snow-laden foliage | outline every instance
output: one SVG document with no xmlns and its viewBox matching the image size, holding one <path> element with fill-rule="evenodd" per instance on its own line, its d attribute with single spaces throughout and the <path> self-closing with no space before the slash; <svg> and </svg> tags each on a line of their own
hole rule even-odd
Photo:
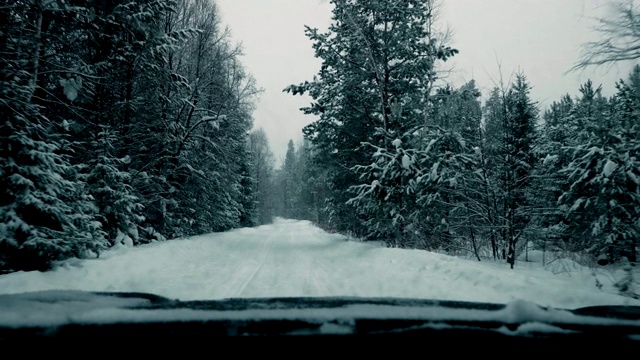
<svg viewBox="0 0 640 360">
<path fill-rule="evenodd" d="M 637 256 L 637 239 L 640 234 L 640 194 L 638 180 L 640 173 L 640 141 L 638 137 L 639 124 L 631 88 L 621 81 L 618 85 L 618 92 L 612 99 L 608 100 L 599 95 L 599 91 L 594 91 L 590 83 L 585 84 L 581 90 L 583 96 L 576 105 L 575 112 L 579 126 L 567 141 L 562 150 L 569 162 L 558 171 L 568 181 L 557 201 L 565 218 L 555 227 L 566 237 L 566 241 L 574 242 L 602 261 L 619 261 L 623 256 L 635 263 Z"/>
<path fill-rule="evenodd" d="M 310 106 L 304 109 L 305 113 L 317 115 L 319 119 L 303 129 L 314 150 L 314 160 L 327 180 L 326 193 L 327 197 L 323 211 L 326 216 L 326 227 L 361 235 L 369 232 L 369 219 L 346 202 L 354 195 L 347 189 L 359 183 L 359 175 L 354 171 L 357 166 L 364 166 L 371 162 L 371 152 L 376 147 L 391 150 L 391 141 L 425 121 L 425 100 L 432 88 L 436 77 L 435 64 L 454 55 L 458 51 L 443 44 L 432 29 L 434 3 L 430 1 L 351 1 L 333 0 L 333 21 L 327 33 L 321 33 L 318 29 L 306 28 L 306 34 L 312 40 L 316 56 L 324 61 L 318 75 L 310 82 L 290 86 L 285 90 L 294 94 L 307 93 L 315 100 Z M 394 107 L 400 109 L 399 117 L 391 114 Z M 365 142 L 375 146 L 360 146 Z"/>
<path fill-rule="evenodd" d="M 396 149 L 390 150 L 370 144 L 365 144 L 374 148 L 373 162 L 369 165 L 355 168 L 365 183 L 350 188 L 357 195 L 348 202 L 355 206 L 368 220 L 366 224 L 370 232 L 367 236 L 373 239 L 385 239 L 394 246 L 434 249 L 447 246 L 454 240 L 451 233 L 456 231 L 458 225 L 454 219 L 461 208 L 457 202 L 463 197 L 458 195 L 462 190 L 469 172 L 475 161 L 460 134 L 437 127 L 429 127 L 405 137 L 405 141 L 397 139 L 392 142 Z M 418 148 L 403 148 L 403 144 L 424 144 Z"/>
<path fill-rule="evenodd" d="M 487 165 L 491 165 L 492 169 L 486 169 L 490 174 L 493 185 L 494 217 L 499 228 L 496 229 L 501 241 L 502 252 L 505 253 L 507 262 L 513 267 L 517 256 L 516 248 L 520 239 L 526 240 L 526 233 L 533 219 L 531 192 L 535 166 L 534 144 L 537 136 L 535 126 L 538 116 L 538 107 L 530 98 L 530 91 L 531 87 L 523 73 L 519 73 L 509 89 L 497 91 L 498 96 L 490 106 L 492 115 L 486 119 L 488 129 L 485 141 L 490 144 L 487 148 L 487 155 L 490 160 Z"/>
<path fill-rule="evenodd" d="M 2 187 L 0 195 L 0 271 L 49 267 L 53 261 L 74 256 L 95 256 L 104 248 L 117 243 L 136 244 L 199 233 L 224 230 L 252 223 L 251 200 L 248 169 L 247 133 L 252 124 L 251 113 L 255 86 L 238 61 L 239 49 L 231 45 L 228 32 L 220 27 L 220 15 L 212 2 L 200 0 L 136 0 L 97 2 L 53 1 L 35 0 L 0 4 L 0 42 L 4 50 L 0 62 L 0 104 L 2 111 L 0 163 Z"/>
<path fill-rule="evenodd" d="M 548 108 L 539 122 L 539 107 L 530 97 L 531 86 L 522 72 L 512 82 L 490 90 L 483 105 L 473 80 L 457 89 L 437 78 L 438 63 L 458 52 L 443 44 L 432 23 L 433 2 L 346 1 L 334 0 L 333 22 L 326 33 L 307 27 L 306 32 L 323 64 L 315 79 L 284 89 L 293 94 L 308 93 L 315 101 L 302 111 L 320 117 L 303 131 L 310 144 L 308 178 L 316 181 L 300 183 L 306 194 L 324 194 L 324 205 L 308 197 L 307 208 L 322 209 L 309 218 L 328 228 L 364 238 L 382 240 L 391 246 L 426 248 L 480 259 L 487 257 L 506 260 L 512 268 L 518 258 L 526 259 L 530 243 L 541 250 L 580 256 L 580 262 L 603 263 L 628 258 L 632 263 L 637 260 L 640 211 L 638 199 L 638 145 L 640 130 L 640 66 L 635 68 L 628 81 L 618 82 L 616 95 L 608 100 L 590 81 L 580 88 L 580 97 L 564 96 Z"/>
<path fill-rule="evenodd" d="M 98 134 L 99 140 L 94 146 L 97 151 L 97 158 L 90 161 L 87 165 L 86 181 L 89 194 L 93 197 L 94 202 L 98 209 L 96 216 L 112 245 L 119 242 L 118 237 L 127 236 L 133 243 L 137 244 L 146 239 L 140 237 L 139 228 L 145 219 L 141 214 L 143 208 L 138 197 L 134 195 L 134 190 L 130 184 L 131 180 L 131 173 L 120 170 L 130 162 L 129 156 L 119 159 L 114 156 L 113 144 L 117 141 L 117 137 L 107 131 Z"/>
<path fill-rule="evenodd" d="M 0 46 L 4 49 L 0 61 L 0 112 L 2 120 L 0 127 L 0 271 L 27 269 L 46 269 L 52 261 L 98 252 L 105 248 L 106 244 L 99 223 L 94 220 L 95 209 L 78 174 L 78 167 L 73 164 L 65 153 L 63 137 L 57 134 L 52 120 L 46 116 L 40 104 L 38 86 L 43 80 L 41 65 L 42 39 L 47 11 L 55 10 L 41 4 L 17 2 L 14 7 L 0 6 Z"/>
</svg>

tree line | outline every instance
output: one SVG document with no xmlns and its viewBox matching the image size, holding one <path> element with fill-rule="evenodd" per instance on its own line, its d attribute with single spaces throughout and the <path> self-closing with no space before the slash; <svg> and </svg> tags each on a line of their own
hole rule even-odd
<svg viewBox="0 0 640 360">
<path fill-rule="evenodd" d="M 239 60 L 241 49 L 231 42 L 229 30 L 222 27 L 219 9 L 209 0 L 0 0 L 0 262 L 0 271 L 47 269 L 56 261 L 72 257 L 96 256 L 109 247 L 120 244 L 134 245 L 254 224 L 256 213 L 251 184 L 251 156 L 247 144 L 255 95 L 258 91 L 251 76 L 245 72 Z"/>
<path fill-rule="evenodd" d="M 283 204 L 292 216 L 316 221 L 324 228 L 372 240 L 383 240 L 388 246 L 434 250 L 454 254 L 505 260 L 513 268 L 517 257 L 530 245 L 549 251 L 584 255 L 583 261 L 606 263 L 626 259 L 636 263 L 640 230 L 640 66 L 636 66 L 628 79 L 618 81 L 614 96 L 604 97 L 601 88 L 588 81 L 573 95 L 564 95 L 543 112 L 530 96 L 531 85 L 522 71 L 509 83 L 496 85 L 483 100 L 474 80 L 456 88 L 445 83 L 440 75 L 443 64 L 458 53 L 434 27 L 435 2 L 431 1 L 359 1 L 333 0 L 333 21 L 326 33 L 307 26 L 306 32 L 323 66 L 313 79 L 284 89 L 294 95 L 307 93 L 314 101 L 302 111 L 318 118 L 304 129 L 306 144 L 298 151 L 297 171 L 287 170 L 287 159 L 282 173 L 290 174 L 286 181 L 298 187 Z M 280 188 L 290 190 L 291 184 Z"/>
</svg>

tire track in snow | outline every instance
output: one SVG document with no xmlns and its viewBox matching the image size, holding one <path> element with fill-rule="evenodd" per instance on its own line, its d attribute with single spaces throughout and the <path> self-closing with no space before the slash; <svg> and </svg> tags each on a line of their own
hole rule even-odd
<svg viewBox="0 0 640 360">
<path fill-rule="evenodd" d="M 263 237 L 258 248 L 257 252 L 260 256 L 257 265 L 255 265 L 248 259 L 240 259 L 240 267 L 227 283 L 228 284 L 222 293 L 224 298 L 228 298 L 239 297 L 248 286 L 262 267 L 268 254 L 270 246 L 273 242 L 273 237 L 269 236 L 267 237 Z"/>
<path fill-rule="evenodd" d="M 274 241 L 274 236 L 267 236 L 263 242 L 263 246 L 261 248 L 261 254 L 260 259 L 257 266 L 252 269 L 250 273 L 236 290 L 233 297 L 241 297 L 244 293 L 247 288 L 255 279 L 257 275 L 264 266 L 272 250 Z"/>
<path fill-rule="evenodd" d="M 293 232 L 288 232 L 287 237 L 289 245 L 299 261 L 304 267 L 305 271 L 305 275 L 303 283 L 304 284 L 311 284 L 315 293 L 307 293 L 303 285 L 302 294 L 308 296 L 325 296 L 332 295 L 331 288 L 332 287 L 331 282 L 328 278 L 327 273 L 319 264 L 319 261 L 310 256 L 300 249 L 301 242 L 296 243 L 294 236 L 298 235 Z"/>
</svg>

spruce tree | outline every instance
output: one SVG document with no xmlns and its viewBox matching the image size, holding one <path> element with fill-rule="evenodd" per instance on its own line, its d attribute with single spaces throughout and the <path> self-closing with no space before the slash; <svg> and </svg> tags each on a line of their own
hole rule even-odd
<svg viewBox="0 0 640 360">
<path fill-rule="evenodd" d="M 321 33 L 316 29 L 307 28 L 307 36 L 313 41 L 316 54 L 323 62 L 321 69 L 313 81 L 289 87 L 285 90 L 295 94 L 308 92 L 314 100 L 311 106 L 304 109 L 305 113 L 317 115 L 319 119 L 304 129 L 305 136 L 311 141 L 317 151 L 316 161 L 328 170 L 329 190 L 326 211 L 330 225 L 340 231 L 364 235 L 380 225 L 371 222 L 370 211 L 359 206 L 355 212 L 347 203 L 355 194 L 348 190 L 361 183 L 362 166 L 371 165 L 371 156 L 380 148 L 392 153 L 396 150 L 391 143 L 397 139 L 409 144 L 412 131 L 426 122 L 426 101 L 436 77 L 434 63 L 454 55 L 457 51 L 441 44 L 430 28 L 433 2 L 429 1 L 355 1 L 333 0 L 333 21 L 327 33 Z M 393 214 L 385 213 L 383 222 Z"/>
<path fill-rule="evenodd" d="M 53 261 L 100 252 L 106 245 L 100 225 L 94 221 L 95 210 L 83 184 L 77 176 L 77 169 L 69 161 L 69 157 L 63 154 L 63 138 L 53 131 L 59 126 L 43 115 L 43 108 L 34 94 L 42 89 L 43 83 L 41 58 L 48 27 L 45 18 L 55 10 L 55 4 L 36 1 L 15 3 L 11 6 L 0 6 L 0 43 L 5 52 L 0 59 L 0 101 L 0 112 L 4 120 L 0 128 L 0 271 L 21 270 L 43 270 L 49 268 Z"/>
<path fill-rule="evenodd" d="M 507 88 L 494 88 L 484 106 L 485 120 L 483 142 L 480 151 L 480 168 L 478 173 L 481 179 L 484 200 L 482 201 L 489 231 L 493 256 L 505 259 L 514 268 L 517 246 L 520 240 L 528 240 L 525 234 L 534 217 L 532 200 L 530 196 L 535 173 L 536 155 L 534 146 L 536 139 L 536 124 L 538 113 L 537 107 L 530 98 L 530 87 L 524 75 L 519 73 L 514 82 Z"/>
</svg>

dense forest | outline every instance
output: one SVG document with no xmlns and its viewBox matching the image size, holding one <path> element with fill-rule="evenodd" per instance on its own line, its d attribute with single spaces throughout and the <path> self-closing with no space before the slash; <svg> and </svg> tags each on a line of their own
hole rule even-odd
<svg viewBox="0 0 640 360">
<path fill-rule="evenodd" d="M 247 144 L 256 87 L 239 62 L 240 49 L 232 44 L 214 3 L 203 0 L 3 0 L 0 4 L 0 111 L 3 120 L 0 124 L 0 270 L 47 269 L 54 261 L 72 257 L 98 256 L 101 251 L 117 244 L 132 245 L 255 224 L 254 200 L 251 193 L 250 156 Z"/>
<path fill-rule="evenodd" d="M 0 233 L 0 272 L 49 269 L 54 262 L 72 257 L 95 257 L 112 246 L 131 245 L 269 223 L 277 216 L 314 221 L 325 229 L 361 239 L 384 241 L 388 246 L 421 249 L 507 262 L 512 268 L 519 254 L 531 247 L 573 255 L 588 263 L 637 262 L 640 225 L 640 66 L 615 84 L 616 94 L 605 98 L 601 86 L 590 81 L 543 109 L 530 96 L 531 85 L 523 71 L 483 95 L 473 80 L 458 87 L 448 83 L 440 68 L 459 52 L 435 26 L 434 1 L 333 0 L 333 22 L 326 33 L 307 26 L 306 33 L 322 65 L 315 78 L 283 89 L 293 95 L 308 94 L 314 101 L 302 110 L 316 119 L 304 129 L 303 143 L 290 142 L 282 165 L 278 170 L 264 129 L 253 129 L 252 112 L 259 89 L 240 63 L 241 48 L 233 44 L 213 0 L 0 0 Z"/>
<path fill-rule="evenodd" d="M 306 141 L 294 155 L 290 145 L 282 172 L 281 191 L 285 192 L 282 215 L 312 220 L 329 229 L 365 239 L 384 241 L 388 246 L 425 249 L 459 255 L 506 260 L 512 268 L 518 255 L 531 246 L 557 254 L 576 256 L 583 263 L 637 262 L 640 226 L 640 65 L 615 85 L 616 95 L 603 97 L 601 86 L 586 81 L 573 95 L 565 95 L 543 110 L 530 96 L 531 85 L 522 71 L 508 83 L 497 84 L 482 100 L 474 80 L 455 88 L 439 75 L 444 62 L 458 53 L 434 27 L 434 1 L 334 1 L 333 22 L 326 34 L 308 27 L 306 33 L 323 65 L 314 79 L 285 89 L 294 95 L 308 93 L 315 101 L 303 111 L 319 118 L 304 129 Z M 587 45 L 577 67 L 639 58 L 633 50 L 640 38 L 627 30 L 638 27 L 638 9 L 632 5 L 617 7 L 619 18 L 602 22 L 601 32 L 613 37 Z"/>
</svg>

